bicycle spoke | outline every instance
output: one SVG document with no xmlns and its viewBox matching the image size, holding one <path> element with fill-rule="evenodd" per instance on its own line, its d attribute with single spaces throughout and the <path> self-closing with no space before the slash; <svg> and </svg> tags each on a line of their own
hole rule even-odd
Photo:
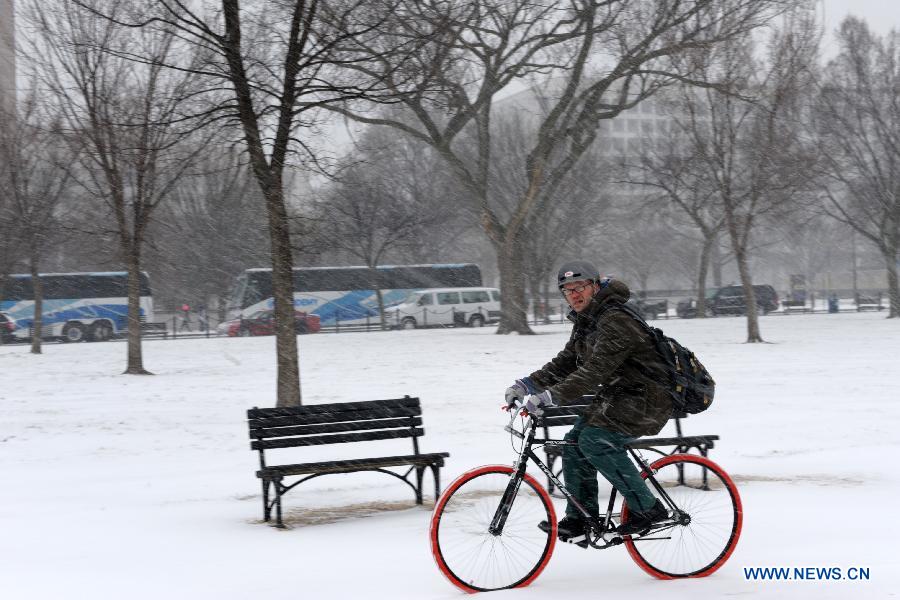
<svg viewBox="0 0 900 600">
<path fill-rule="evenodd" d="M 544 491 L 529 477 L 522 484 L 513 502 L 501 535 L 492 535 L 488 530 L 510 478 L 511 468 L 499 466 L 477 469 L 463 476 L 451 485 L 438 502 L 432 522 L 432 546 L 435 557 L 444 574 L 456 585 L 468 591 L 502 589 L 525 584 L 537 575 L 549 559 L 553 544 L 548 534 L 537 528 L 539 521 L 555 519 L 550 502 Z"/>
<path fill-rule="evenodd" d="M 654 539 L 656 531 L 643 538 L 626 540 L 626 546 L 633 559 L 648 573 L 661 578 L 706 576 L 719 568 L 733 551 L 740 533 L 741 519 L 740 500 L 736 488 L 722 469 L 707 459 L 690 455 L 677 455 L 661 459 L 654 463 L 655 477 L 680 511 L 689 516 L 690 521 L 687 525 L 675 524 L 657 532 L 665 531 L 665 539 Z M 707 485 L 702 485 L 705 473 Z"/>
</svg>

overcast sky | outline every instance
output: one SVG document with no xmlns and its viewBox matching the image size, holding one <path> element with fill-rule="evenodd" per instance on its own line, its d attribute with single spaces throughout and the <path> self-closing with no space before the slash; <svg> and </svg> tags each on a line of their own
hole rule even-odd
<svg viewBox="0 0 900 600">
<path fill-rule="evenodd" d="M 892 29 L 900 29 L 900 1 L 896 0 L 821 0 L 824 11 L 825 38 L 823 41 L 825 57 L 830 57 L 837 51 L 834 41 L 833 33 L 843 19 L 850 14 L 864 19 L 875 33 L 883 35 Z"/>
</svg>

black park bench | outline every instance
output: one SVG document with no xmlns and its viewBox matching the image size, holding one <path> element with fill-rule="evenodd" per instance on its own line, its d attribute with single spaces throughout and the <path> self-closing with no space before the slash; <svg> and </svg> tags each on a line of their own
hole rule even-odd
<svg viewBox="0 0 900 600">
<path fill-rule="evenodd" d="M 250 447 L 259 453 L 260 469 L 256 472 L 262 483 L 263 514 L 266 522 L 270 521 L 273 506 L 276 513 L 276 525 L 282 528 L 282 496 L 296 486 L 315 477 L 328 474 L 373 471 L 389 474 L 407 483 L 414 491 L 417 504 L 423 504 L 423 477 L 426 467 L 432 470 L 436 500 L 440 492 L 439 470 L 449 453 L 420 453 L 418 439 L 424 435 L 419 398 L 405 397 L 397 399 L 324 404 L 285 408 L 254 408 L 248 411 L 249 436 L 253 440 Z M 304 446 L 384 440 L 395 438 L 411 438 L 413 454 L 371 457 L 346 460 L 270 465 L 267 461 L 266 451 Z M 409 467 L 403 474 L 387 469 L 392 467 Z M 302 478 L 287 485 L 284 480 L 295 475 Z M 415 482 L 410 481 L 411 474 L 415 474 Z M 275 497 L 270 499 L 270 488 Z"/>
<path fill-rule="evenodd" d="M 167 324 L 166 322 L 142 322 L 140 326 L 142 337 L 156 336 L 160 336 L 167 340 L 168 335 Z"/>
<path fill-rule="evenodd" d="M 674 411 L 670 420 L 675 420 L 676 435 L 672 437 L 641 437 L 627 445 L 632 448 L 648 450 L 664 456 L 679 453 L 688 453 L 692 450 L 696 450 L 702 456 L 707 457 L 710 449 L 714 448 L 715 441 L 719 439 L 719 435 L 699 435 L 689 436 L 683 435 L 681 421 L 687 418 L 688 414 L 684 412 Z M 544 410 L 543 420 L 544 438 L 550 438 L 550 427 L 565 426 L 571 427 L 590 404 L 591 396 L 586 396 L 583 404 L 552 407 Z M 545 446 L 547 465 L 553 473 L 557 474 L 561 471 L 561 467 L 555 468 L 556 459 L 561 459 L 563 446 Z M 552 493 L 554 489 L 553 483 L 548 478 L 548 492 Z M 555 438 L 562 438 L 563 432 L 555 432 Z M 672 447 L 668 452 L 659 449 L 662 447 Z"/>
</svg>

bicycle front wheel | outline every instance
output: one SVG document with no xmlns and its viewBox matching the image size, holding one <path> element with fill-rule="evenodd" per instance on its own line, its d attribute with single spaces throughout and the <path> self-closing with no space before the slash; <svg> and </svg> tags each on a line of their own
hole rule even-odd
<svg viewBox="0 0 900 600">
<path fill-rule="evenodd" d="M 513 501 L 501 533 L 490 533 L 489 528 L 515 470 L 501 464 L 476 468 L 462 475 L 449 485 L 436 504 L 431 521 L 430 536 L 432 552 L 440 570 L 453 584 L 467 592 L 486 591 L 527 586 L 539 575 L 551 558 L 556 538 L 556 516 L 549 495 L 534 478 L 526 474 Z M 542 531 L 537 525 L 545 519 L 552 525 L 549 532 Z"/>
<path fill-rule="evenodd" d="M 736 547 L 742 527 L 742 505 L 736 486 L 723 469 L 705 457 L 686 454 L 676 454 L 659 459 L 651 465 L 655 478 L 682 513 L 674 515 L 675 522 L 639 537 L 626 537 L 625 544 L 630 555 L 643 570 L 654 577 L 665 579 L 708 576 L 724 564 Z M 622 515 L 623 523 L 628 521 L 628 506 L 623 504 Z M 658 491 L 652 488 L 656 496 Z"/>
</svg>

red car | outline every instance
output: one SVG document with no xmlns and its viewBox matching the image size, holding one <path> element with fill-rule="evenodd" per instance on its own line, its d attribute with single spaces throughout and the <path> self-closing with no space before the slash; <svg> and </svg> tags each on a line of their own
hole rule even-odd
<svg viewBox="0 0 900 600">
<path fill-rule="evenodd" d="M 16 324 L 14 319 L 5 313 L 0 312 L 0 337 L 4 343 L 8 343 L 16 340 L 16 339 L 13 333 L 16 328 Z"/>
<path fill-rule="evenodd" d="M 228 336 L 255 336 L 274 335 L 274 310 L 268 309 L 255 313 L 248 317 L 228 322 L 225 332 Z M 321 330 L 320 317 L 303 312 L 295 311 L 295 330 L 297 334 L 315 333 Z"/>
</svg>

